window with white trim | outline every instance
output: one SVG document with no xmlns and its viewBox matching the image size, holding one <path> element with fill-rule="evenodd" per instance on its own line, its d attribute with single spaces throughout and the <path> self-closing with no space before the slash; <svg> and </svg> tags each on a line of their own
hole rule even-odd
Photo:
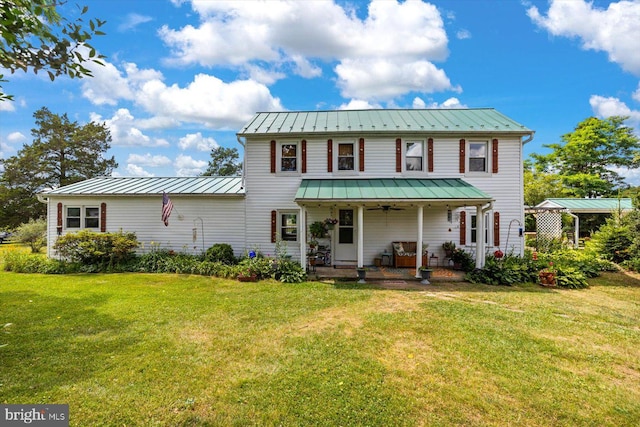
<svg viewBox="0 0 640 427">
<path fill-rule="evenodd" d="M 294 212 L 279 212 L 278 216 L 279 220 L 278 228 L 280 232 L 280 236 L 283 241 L 298 241 L 298 213 Z"/>
<path fill-rule="evenodd" d="M 279 152 L 280 158 L 280 172 L 298 172 L 298 147 L 297 143 L 281 143 Z"/>
<path fill-rule="evenodd" d="M 83 228 L 92 229 L 100 229 L 100 212 L 99 207 L 94 206 L 80 207 L 67 206 L 65 213 L 65 223 L 67 229 L 79 229 Z"/>
<path fill-rule="evenodd" d="M 487 141 L 470 141 L 468 144 L 467 156 L 468 158 L 468 172 L 488 172 L 488 161 L 489 145 Z"/>
<path fill-rule="evenodd" d="M 477 236 L 478 232 L 477 225 L 477 215 L 473 214 L 472 213 L 470 223 L 470 235 L 471 243 L 476 245 L 477 241 Z M 485 246 L 489 241 L 489 215 L 485 213 L 484 224 L 484 232 Z"/>
<path fill-rule="evenodd" d="M 424 141 L 417 140 L 419 141 L 405 141 L 405 152 L 404 150 L 405 158 L 405 171 L 425 171 L 425 157 L 424 155 L 425 151 L 424 146 Z"/>
<path fill-rule="evenodd" d="M 338 143 L 337 158 L 338 171 L 356 171 L 355 143 Z"/>
</svg>

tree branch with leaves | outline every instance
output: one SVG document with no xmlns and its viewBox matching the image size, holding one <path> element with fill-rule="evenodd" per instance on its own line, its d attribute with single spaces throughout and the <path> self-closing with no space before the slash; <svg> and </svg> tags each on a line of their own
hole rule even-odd
<svg viewBox="0 0 640 427">
<path fill-rule="evenodd" d="M 89 8 L 77 6 L 81 15 L 73 21 L 60 14 L 59 9 L 67 2 L 60 0 L 0 0 L 0 67 L 9 70 L 12 74 L 20 70 L 26 72 L 32 71 L 36 74 L 40 71 L 46 71 L 51 81 L 64 74 L 72 78 L 92 77 L 92 73 L 84 64 L 90 63 L 103 64 L 100 60 L 104 58 L 88 42 L 95 36 L 105 35 L 100 29 L 107 22 L 99 19 L 91 19 L 86 24 L 84 18 Z M 12 95 L 6 94 L 0 85 L 0 101 L 12 100 Z M 7 82 L 4 76 L 0 73 L 0 82 Z"/>
</svg>

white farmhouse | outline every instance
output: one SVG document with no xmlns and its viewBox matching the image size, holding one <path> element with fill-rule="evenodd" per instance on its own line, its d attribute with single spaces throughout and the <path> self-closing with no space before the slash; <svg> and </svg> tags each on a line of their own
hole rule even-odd
<svg viewBox="0 0 640 427">
<path fill-rule="evenodd" d="M 57 235 L 86 228 L 102 231 L 135 231 L 142 242 L 156 241 L 175 250 L 200 250 L 220 241 L 230 243 L 238 255 L 247 249 L 258 248 L 264 253 L 273 255 L 278 238 L 287 245 L 288 253 L 305 265 L 311 223 L 329 218 L 338 221 L 322 242 L 331 256 L 332 265 L 369 266 L 384 253 L 393 253 L 392 242 L 410 242 L 418 248 L 428 246 L 429 254 L 446 263 L 442 243 L 452 241 L 460 248 L 472 253 L 478 266 L 484 265 L 485 255 L 499 249 L 508 253 L 523 254 L 523 144 L 531 140 L 534 132 L 493 109 L 408 109 L 404 110 L 370 110 L 265 112 L 256 114 L 236 136 L 244 148 L 244 172 L 242 177 L 156 178 L 98 178 L 63 187 L 43 194 L 48 204 L 49 242 L 54 243 Z M 159 220 L 163 191 L 169 194 L 176 208 L 167 227 Z M 418 268 L 425 262 L 417 250 L 409 266 Z"/>
</svg>

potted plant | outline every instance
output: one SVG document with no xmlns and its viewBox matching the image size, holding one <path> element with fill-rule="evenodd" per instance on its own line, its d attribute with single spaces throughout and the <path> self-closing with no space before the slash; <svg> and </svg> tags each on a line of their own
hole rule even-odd
<svg viewBox="0 0 640 427">
<path fill-rule="evenodd" d="M 421 276 L 422 279 L 421 284 L 430 284 L 429 280 L 433 271 L 432 269 L 426 266 L 421 266 L 419 269 Z"/>
<path fill-rule="evenodd" d="M 451 241 L 447 241 L 442 244 L 442 247 L 445 252 L 445 256 L 448 258 L 452 258 L 453 253 L 456 248 L 455 242 Z"/>
<path fill-rule="evenodd" d="M 334 226 L 338 223 L 338 219 L 334 218 L 326 218 L 324 221 L 324 223 L 327 229 L 329 230 L 333 230 Z"/>
<path fill-rule="evenodd" d="M 366 269 L 363 267 L 359 267 L 355 270 L 357 271 L 358 279 L 358 283 L 367 283 L 365 282 L 366 274 Z"/>
<path fill-rule="evenodd" d="M 553 262 L 549 262 L 549 267 L 545 268 L 539 272 L 539 280 L 541 286 L 550 287 L 556 287 L 555 270 L 553 267 Z"/>
<path fill-rule="evenodd" d="M 309 231 L 312 238 L 320 238 L 324 237 L 327 233 L 327 228 L 324 222 L 320 221 L 316 221 L 312 223 L 311 223 L 309 227 Z"/>
<path fill-rule="evenodd" d="M 310 249 L 315 249 L 318 245 L 318 241 L 314 239 L 310 239 L 312 240 L 309 240 L 308 245 Z"/>
<path fill-rule="evenodd" d="M 454 269 L 459 270 L 467 271 L 471 271 L 474 267 L 475 262 L 471 255 L 464 250 L 458 248 L 453 251 L 451 258 L 454 264 Z"/>
</svg>

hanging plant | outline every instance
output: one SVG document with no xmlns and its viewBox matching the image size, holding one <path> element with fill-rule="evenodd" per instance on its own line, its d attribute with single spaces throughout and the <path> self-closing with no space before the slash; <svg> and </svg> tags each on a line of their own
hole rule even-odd
<svg viewBox="0 0 640 427">
<path fill-rule="evenodd" d="M 312 223 L 311 223 L 309 227 L 309 232 L 313 238 L 320 238 L 324 237 L 327 233 L 327 228 L 325 223 L 320 221 L 316 221 Z"/>
</svg>

